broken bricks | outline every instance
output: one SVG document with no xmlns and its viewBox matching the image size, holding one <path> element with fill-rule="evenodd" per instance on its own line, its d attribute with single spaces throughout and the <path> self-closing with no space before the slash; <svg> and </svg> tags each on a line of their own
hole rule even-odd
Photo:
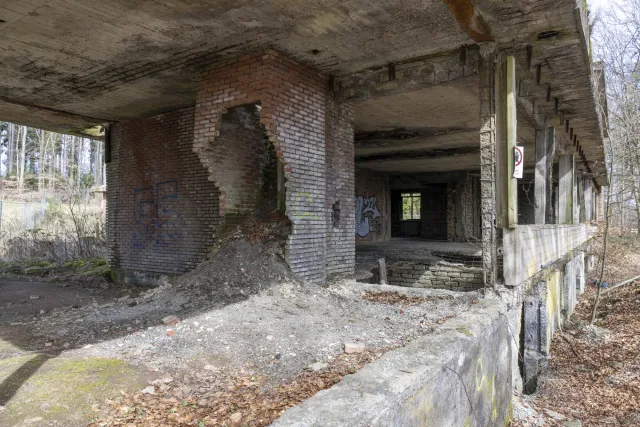
<svg viewBox="0 0 640 427">
<path fill-rule="evenodd" d="M 180 318 L 174 315 L 170 315 L 163 318 L 162 317 L 162 322 L 166 325 L 171 326 L 169 325 L 174 325 L 180 322 Z"/>
<path fill-rule="evenodd" d="M 350 343 L 348 342 L 344 344 L 344 352 L 347 354 L 358 353 L 363 353 L 366 347 L 364 343 Z"/>
</svg>

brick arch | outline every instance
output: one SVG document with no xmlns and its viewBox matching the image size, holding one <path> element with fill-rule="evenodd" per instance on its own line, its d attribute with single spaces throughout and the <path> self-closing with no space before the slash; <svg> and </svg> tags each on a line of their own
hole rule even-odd
<svg viewBox="0 0 640 427">
<path fill-rule="evenodd" d="M 216 167 L 215 157 L 220 155 L 216 141 L 220 134 L 223 115 L 231 108 L 248 104 L 261 103 L 260 121 L 279 158 L 285 166 L 286 188 L 286 213 L 292 223 L 292 232 L 287 243 L 287 261 L 297 276 L 315 281 L 323 281 L 326 273 L 325 264 L 327 217 L 325 206 L 325 108 L 327 93 L 325 77 L 320 74 L 281 56 L 272 50 L 267 50 L 215 65 L 199 74 L 198 91 L 194 123 L 194 150 L 209 171 L 209 178 L 220 191 L 220 216 L 224 217 L 227 210 L 228 191 L 220 185 L 224 171 Z"/>
</svg>

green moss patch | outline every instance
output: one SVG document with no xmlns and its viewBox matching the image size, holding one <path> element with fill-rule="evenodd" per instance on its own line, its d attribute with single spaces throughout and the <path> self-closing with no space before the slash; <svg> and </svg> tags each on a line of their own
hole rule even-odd
<svg viewBox="0 0 640 427">
<path fill-rule="evenodd" d="M 5 384 L 4 391 L 13 390 L 13 395 L 6 405 L 6 410 L 0 414 L 0 425 L 12 425 L 28 418 L 41 417 L 46 420 L 55 420 L 66 426 L 85 426 L 91 419 L 91 406 L 117 394 L 122 390 L 132 391 L 144 387 L 147 377 L 122 360 L 102 358 L 51 358 L 41 355 L 27 355 L 0 360 L 0 383 Z"/>
</svg>

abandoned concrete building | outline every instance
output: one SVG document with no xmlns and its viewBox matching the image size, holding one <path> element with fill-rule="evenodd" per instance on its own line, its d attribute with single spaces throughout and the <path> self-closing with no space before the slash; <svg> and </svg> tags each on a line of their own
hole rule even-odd
<svg viewBox="0 0 640 427">
<path fill-rule="evenodd" d="M 322 2 L 90 1 L 4 1 L 0 6 L 2 32 L 0 114 L 4 120 L 74 134 L 104 135 L 107 149 L 108 235 L 111 262 L 122 281 L 149 282 L 161 276 L 185 273 L 202 261 L 217 241 L 250 221 L 288 221 L 290 227 L 284 257 L 297 278 L 321 284 L 338 277 L 379 278 L 378 259 L 385 258 L 389 285 L 469 291 L 492 288 L 508 302 L 507 316 L 489 316 L 480 339 L 470 342 L 463 378 L 478 382 L 477 357 L 485 370 L 504 375 L 492 407 L 479 390 L 474 410 L 487 421 L 477 425 L 502 425 L 507 417 L 511 383 L 521 386 L 537 375 L 538 360 L 547 355 L 551 333 L 572 310 L 585 285 L 585 273 L 595 261 L 584 250 L 595 232 L 606 181 L 603 141 L 607 136 L 604 70 L 592 62 L 586 2 L 574 0 L 499 2 L 484 0 L 376 2 Z M 394 383 L 389 377 L 360 384 L 369 392 L 386 380 L 412 398 L 385 406 L 385 419 L 348 411 L 338 419 L 340 405 L 353 405 L 355 394 L 342 386 L 286 413 L 278 425 L 308 425 L 299 418 L 318 410 L 317 419 L 339 420 L 318 425 L 361 425 L 366 419 L 377 425 L 454 425 L 471 411 L 460 386 L 437 378 L 441 371 L 423 384 Z M 460 399 L 456 416 L 446 410 L 447 395 Z M 387 405 L 372 399 L 363 408 Z M 331 398 L 343 402 L 329 408 Z"/>
</svg>

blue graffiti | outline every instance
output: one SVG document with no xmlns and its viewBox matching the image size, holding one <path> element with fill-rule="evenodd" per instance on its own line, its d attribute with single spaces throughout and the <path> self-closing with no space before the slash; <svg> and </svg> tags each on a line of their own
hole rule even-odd
<svg viewBox="0 0 640 427">
<path fill-rule="evenodd" d="M 184 221 L 177 209 L 179 197 L 177 179 L 159 182 L 153 187 L 134 189 L 134 222 L 137 226 L 138 230 L 131 235 L 133 247 L 143 249 L 151 247 L 155 250 L 161 251 L 173 249 L 182 239 L 183 235 Z"/>
</svg>

